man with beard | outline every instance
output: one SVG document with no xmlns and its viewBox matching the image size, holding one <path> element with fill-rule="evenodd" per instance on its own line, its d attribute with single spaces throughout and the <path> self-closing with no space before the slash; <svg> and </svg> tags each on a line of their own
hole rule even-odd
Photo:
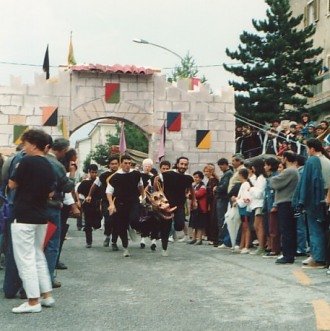
<svg viewBox="0 0 330 331">
<path fill-rule="evenodd" d="M 181 231 L 184 229 L 185 221 L 185 210 L 184 205 L 186 200 L 187 192 L 191 195 L 193 209 L 197 209 L 197 202 L 195 197 L 195 193 L 192 185 L 193 181 L 193 177 L 184 173 L 188 170 L 189 162 L 189 158 L 182 156 L 177 159 L 176 164 L 176 171 L 166 171 L 159 175 L 160 180 L 163 182 L 164 189 L 164 193 L 169 202 L 170 208 L 176 207 L 173 218 L 175 231 Z M 162 240 L 163 256 L 168 256 L 167 248 L 168 244 L 168 236 L 170 232 L 171 226 L 171 221 L 168 221 L 168 235 L 163 238 L 162 236 Z"/>
</svg>

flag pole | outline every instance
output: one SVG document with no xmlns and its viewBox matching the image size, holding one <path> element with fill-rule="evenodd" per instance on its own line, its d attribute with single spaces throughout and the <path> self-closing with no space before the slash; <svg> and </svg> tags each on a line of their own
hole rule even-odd
<svg viewBox="0 0 330 331">
<path fill-rule="evenodd" d="M 126 152 L 126 142 L 124 130 L 124 123 L 122 123 L 120 135 L 119 146 L 119 152 L 120 150 L 119 159 L 119 160 L 121 164 L 121 160 L 122 154 Z"/>
</svg>

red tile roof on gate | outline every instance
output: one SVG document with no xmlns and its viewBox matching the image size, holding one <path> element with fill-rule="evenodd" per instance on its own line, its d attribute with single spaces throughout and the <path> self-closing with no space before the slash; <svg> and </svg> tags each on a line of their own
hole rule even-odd
<svg viewBox="0 0 330 331">
<path fill-rule="evenodd" d="M 134 65 L 121 65 L 117 64 L 110 66 L 111 65 L 91 64 L 84 64 L 80 65 L 73 65 L 69 67 L 73 71 L 97 72 L 121 74 L 144 75 L 150 75 L 152 74 L 157 71 L 149 68 L 142 67 L 138 67 Z"/>
</svg>

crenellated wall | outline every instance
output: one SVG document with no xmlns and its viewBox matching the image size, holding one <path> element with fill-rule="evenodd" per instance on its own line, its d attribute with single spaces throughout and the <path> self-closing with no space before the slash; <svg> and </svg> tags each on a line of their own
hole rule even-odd
<svg viewBox="0 0 330 331">
<path fill-rule="evenodd" d="M 30 85 L 22 84 L 20 78 L 12 78 L 10 86 L 0 86 L 0 152 L 8 156 L 15 148 L 19 134 L 25 129 L 33 127 L 43 129 L 55 138 L 63 135 L 63 130 L 72 133 L 86 123 L 99 118 L 113 118 L 131 122 L 143 130 L 149 138 L 149 156 L 156 161 L 161 137 L 160 129 L 164 122 L 168 123 L 169 112 L 180 114 L 181 120 L 181 126 L 178 131 L 166 131 L 165 158 L 173 162 L 178 156 L 185 155 L 190 159 L 192 170 L 198 169 L 208 162 L 216 162 L 220 156 L 229 158 L 234 151 L 235 120 L 234 95 L 232 88 L 228 87 L 221 90 L 219 95 L 211 94 L 207 85 L 200 84 L 193 90 L 189 90 L 189 80 L 181 80 L 175 86 L 167 82 L 165 76 L 155 74 L 151 75 L 110 74 L 99 72 L 86 72 L 65 70 L 59 72 L 58 76 L 48 81 L 44 80 L 44 75 L 36 75 L 34 84 Z M 209 132 L 210 143 L 206 147 L 197 146 L 196 139 L 197 130 L 204 130 Z M 110 93 L 107 89 L 113 86 L 117 88 Z"/>
</svg>

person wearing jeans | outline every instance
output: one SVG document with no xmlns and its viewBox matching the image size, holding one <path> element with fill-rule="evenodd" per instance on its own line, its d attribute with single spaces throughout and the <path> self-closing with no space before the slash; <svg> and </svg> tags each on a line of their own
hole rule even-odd
<svg viewBox="0 0 330 331">
<path fill-rule="evenodd" d="M 287 167 L 277 176 L 272 177 L 270 180 L 270 187 L 275 190 L 275 203 L 278 209 L 278 217 L 280 221 L 280 226 L 282 249 L 283 257 L 279 257 L 275 262 L 278 264 L 289 264 L 294 263 L 296 250 L 296 220 L 294 216 L 294 211 L 292 205 L 292 199 L 298 184 L 299 176 L 298 170 L 296 166 L 296 154 L 290 150 L 283 153 L 283 160 Z"/>
<path fill-rule="evenodd" d="M 324 268 L 326 263 L 326 201 L 328 201 L 327 192 L 330 182 L 330 161 L 323 155 L 324 151 L 321 141 L 313 138 L 308 140 L 307 141 L 307 154 L 310 156 L 305 164 L 299 187 L 299 198 L 298 203 L 299 209 L 305 209 L 306 213 L 309 233 L 311 257 L 311 260 L 306 262 L 303 268 Z"/>
</svg>

